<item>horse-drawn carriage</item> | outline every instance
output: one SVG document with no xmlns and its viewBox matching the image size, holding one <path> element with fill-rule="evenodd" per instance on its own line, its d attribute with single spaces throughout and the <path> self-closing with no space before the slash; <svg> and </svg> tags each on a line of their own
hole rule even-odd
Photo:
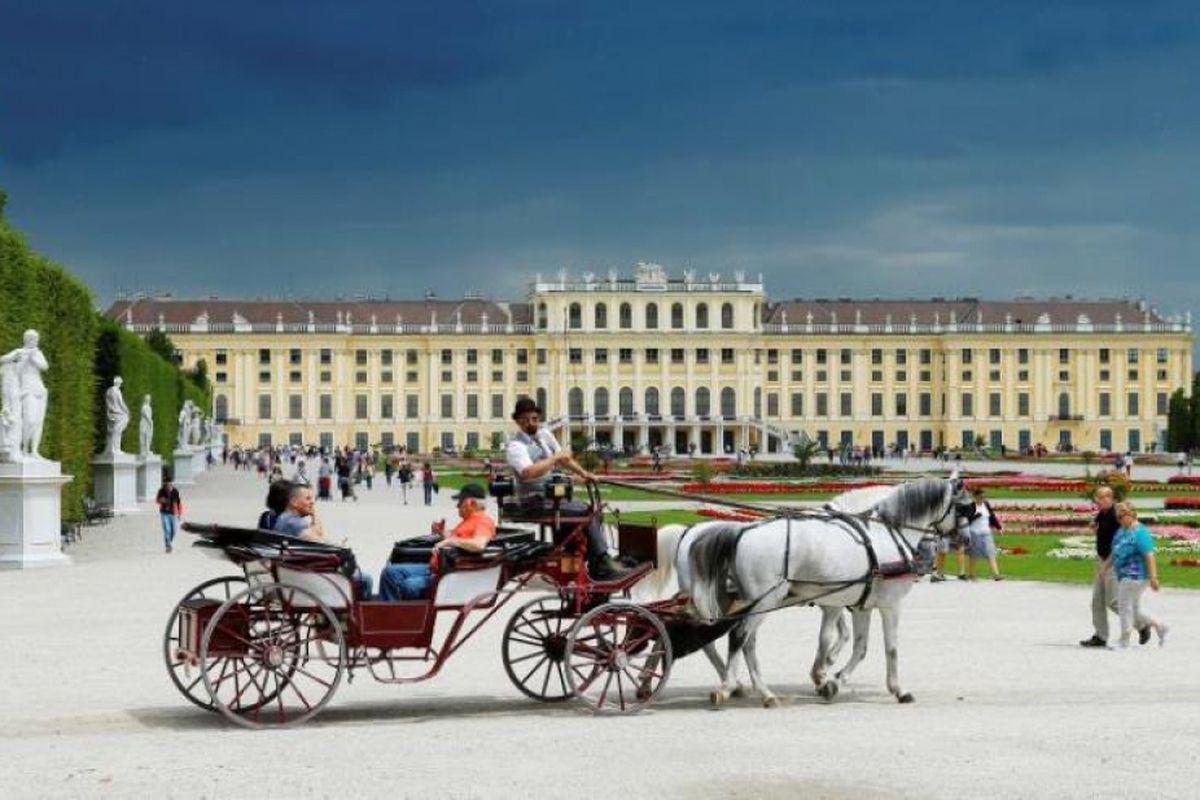
<svg viewBox="0 0 1200 800">
<path fill-rule="evenodd" d="M 175 607 L 165 632 L 164 655 L 171 680 L 192 703 L 250 727 L 293 725 L 313 717 L 329 702 L 342 680 L 362 670 L 384 683 L 409 683 L 435 677 L 449 658 L 520 592 L 538 591 L 509 618 L 502 640 L 502 663 L 515 686 L 529 697 L 549 703 L 577 698 L 600 711 L 632 712 L 652 701 L 669 677 L 674 652 L 665 621 L 679 605 L 674 600 L 644 607 L 620 598 L 655 567 L 657 534 L 651 526 L 619 525 L 619 555 L 636 566 L 615 580 L 597 581 L 588 575 L 585 530 L 603 510 L 595 486 L 588 485 L 588 512 L 572 515 L 560 512 L 558 501 L 533 515 L 506 503 L 503 484 L 497 487 L 503 511 L 495 539 L 483 553 L 471 554 L 444 547 L 427 598 L 389 603 L 363 596 L 352 551 L 260 530 L 187 523 L 183 529 L 200 536 L 195 545 L 239 566 L 242 574 L 214 578 L 192 589 Z M 390 561 L 429 561 L 433 542 L 423 537 L 396 543 Z M 551 490 L 558 499 L 569 498 L 570 486 Z M 683 620 L 673 627 L 687 631 Z"/>
<path fill-rule="evenodd" d="M 172 682 L 194 704 L 251 727 L 292 725 L 311 718 L 327 704 L 342 681 L 362 670 L 384 683 L 408 683 L 432 678 L 461 646 L 521 591 L 538 591 L 512 614 L 502 636 L 502 660 L 510 680 L 526 696 L 549 703 L 576 698 L 598 711 L 633 712 L 653 701 L 666 685 L 674 659 L 703 648 L 722 679 L 714 701 L 735 690 L 740 652 L 745 646 L 753 684 L 768 706 L 778 701 L 762 681 L 753 652 L 754 633 L 765 612 L 794 605 L 823 606 L 822 640 L 811 676 L 820 694 L 830 698 L 866 652 L 866 615 L 877 608 L 883 616 L 890 691 L 903 703 L 913 698 L 899 688 L 896 670 L 896 629 L 900 602 L 921 571 L 920 544 L 952 532 L 973 506 L 961 482 L 954 477 L 883 488 L 858 514 L 835 510 L 783 514 L 748 525 L 704 524 L 659 533 L 653 526 L 618 525 L 619 554 L 636 566 L 613 580 L 595 580 L 587 573 L 586 530 L 603 510 L 596 487 L 589 483 L 586 513 L 566 513 L 570 485 L 549 485 L 550 506 L 532 511 L 507 503 L 504 484 L 495 488 L 502 508 L 496 539 L 479 555 L 443 549 L 427 598 L 388 603 L 363 596 L 352 551 L 258 530 L 186 523 L 183 528 L 200 536 L 197 545 L 239 566 L 243 574 L 215 578 L 194 588 L 175 606 L 165 632 L 164 655 Z M 674 565 L 685 593 L 640 605 L 629 600 L 630 590 L 657 567 Z M 833 625 L 842 621 L 842 608 L 851 608 L 856 628 L 854 655 L 832 681 L 825 674 L 846 637 L 843 625 L 834 646 Z M 397 543 L 390 561 L 429 560 L 433 541 L 418 539 Z M 735 628 L 728 665 L 721 662 L 711 644 Z"/>
</svg>

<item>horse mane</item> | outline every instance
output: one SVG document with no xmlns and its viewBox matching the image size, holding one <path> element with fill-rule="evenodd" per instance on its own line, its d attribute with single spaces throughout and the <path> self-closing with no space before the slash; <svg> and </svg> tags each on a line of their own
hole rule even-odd
<svg viewBox="0 0 1200 800">
<path fill-rule="evenodd" d="M 924 478 L 900 485 L 895 491 L 876 506 L 876 510 L 881 517 L 892 523 L 908 523 L 929 518 L 943 511 L 952 482 L 936 478 Z"/>
</svg>

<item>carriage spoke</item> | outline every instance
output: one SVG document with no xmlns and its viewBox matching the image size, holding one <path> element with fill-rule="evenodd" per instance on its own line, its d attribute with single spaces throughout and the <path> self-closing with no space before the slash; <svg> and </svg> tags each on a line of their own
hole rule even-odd
<svg viewBox="0 0 1200 800">
<path fill-rule="evenodd" d="M 521 679 L 521 684 L 527 683 L 529 679 L 543 663 L 546 663 L 549 659 L 549 655 L 543 655 L 539 661 L 535 663 L 533 668 Z"/>
<path fill-rule="evenodd" d="M 530 659 L 539 657 L 548 658 L 544 652 L 539 647 L 539 650 L 519 657 L 510 659 L 510 664 L 516 664 Z"/>
</svg>

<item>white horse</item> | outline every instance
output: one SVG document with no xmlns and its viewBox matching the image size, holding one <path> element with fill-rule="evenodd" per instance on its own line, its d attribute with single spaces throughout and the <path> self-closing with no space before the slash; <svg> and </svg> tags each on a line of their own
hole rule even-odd
<svg viewBox="0 0 1200 800">
<path fill-rule="evenodd" d="M 676 524 L 665 526 L 658 531 L 658 566 L 652 574 L 634 586 L 632 592 L 633 599 L 644 602 L 656 600 L 679 594 L 688 595 L 692 584 L 688 556 L 691 547 L 699 537 L 724 528 L 719 523 L 701 523 L 689 526 Z M 847 491 L 827 502 L 824 507 L 830 510 L 853 514 L 864 514 L 896 490 L 897 484 L 871 486 Z M 816 663 L 813 669 L 813 684 L 821 689 L 824 672 L 834 663 L 850 637 L 850 629 L 839 609 L 822 609 L 829 612 L 822 620 L 822 631 L 826 625 L 834 625 L 837 638 L 832 646 L 819 650 L 819 660 L 824 666 L 819 678 Z M 729 672 L 714 643 L 710 642 L 701 648 L 724 684 L 730 682 L 735 685 L 729 696 L 740 697 L 745 696 L 745 688 L 737 674 Z"/>
<path fill-rule="evenodd" d="M 700 614 L 710 620 L 741 612 L 746 616 L 730 633 L 729 661 L 723 664 L 712 644 L 704 648 L 722 682 L 712 696 L 717 703 L 741 692 L 736 680 L 741 653 L 744 649 L 753 685 L 769 707 L 778 701 L 761 680 L 755 649 L 755 634 L 763 612 L 787 605 L 809 603 L 827 606 L 815 670 L 828 659 L 839 631 L 844 642 L 846 633 L 841 608 L 857 605 L 881 608 L 888 647 L 888 686 L 904 703 L 912 698 L 900 692 L 896 677 L 895 634 L 899 601 L 909 591 L 919 539 L 929 534 L 949 534 L 971 501 L 960 481 L 952 480 L 925 479 L 896 488 L 858 490 L 858 496 L 841 498 L 840 509 L 875 508 L 870 520 L 836 513 L 810 512 L 792 519 L 782 518 L 752 524 L 703 523 L 687 528 L 672 525 L 660 531 L 659 568 L 641 590 L 661 593 L 668 588 L 673 572 L 682 591 L 690 593 Z M 859 661 L 865 652 L 866 632 L 856 637 L 855 655 Z M 888 577 L 888 568 L 901 564 L 903 576 Z M 726 581 L 734 582 L 737 597 L 726 594 Z"/>
</svg>

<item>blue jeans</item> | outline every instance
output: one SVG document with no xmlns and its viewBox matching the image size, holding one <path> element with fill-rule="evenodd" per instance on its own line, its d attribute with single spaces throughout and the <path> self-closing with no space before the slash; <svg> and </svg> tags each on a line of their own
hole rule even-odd
<svg viewBox="0 0 1200 800">
<path fill-rule="evenodd" d="M 431 505 L 433 492 L 433 484 L 429 482 L 423 482 L 424 494 L 424 501 L 425 505 Z"/>
<path fill-rule="evenodd" d="M 386 601 L 408 600 L 421 598 L 431 583 L 432 573 L 429 565 L 420 563 L 387 564 L 381 572 L 379 599 Z"/>
<path fill-rule="evenodd" d="M 171 546 L 175 535 L 177 518 L 174 514 L 166 513 L 160 513 L 164 545 L 168 547 Z"/>
</svg>

